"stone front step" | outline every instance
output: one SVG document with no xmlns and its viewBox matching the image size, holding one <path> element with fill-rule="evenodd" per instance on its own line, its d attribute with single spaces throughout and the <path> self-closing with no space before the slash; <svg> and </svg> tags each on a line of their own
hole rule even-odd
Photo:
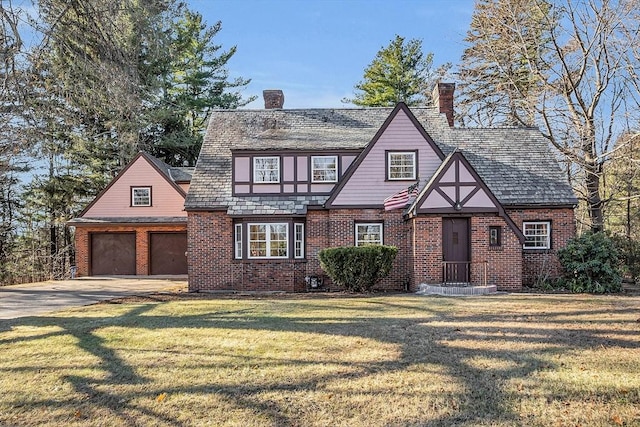
<svg viewBox="0 0 640 427">
<path fill-rule="evenodd" d="M 479 286 L 473 286 L 463 285 L 457 286 L 453 284 L 441 285 L 420 284 L 417 294 L 424 295 L 434 295 L 457 296 L 469 296 L 493 294 L 497 292 L 497 285 Z"/>
</svg>

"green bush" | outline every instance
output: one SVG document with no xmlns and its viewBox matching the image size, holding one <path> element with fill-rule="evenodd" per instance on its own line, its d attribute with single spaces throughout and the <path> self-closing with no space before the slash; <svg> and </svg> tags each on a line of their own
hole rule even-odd
<svg viewBox="0 0 640 427">
<path fill-rule="evenodd" d="M 619 253 L 620 263 L 625 274 L 636 283 L 640 283 L 640 241 L 632 240 L 626 237 L 613 235 L 612 239 Z"/>
<path fill-rule="evenodd" d="M 572 291 L 578 293 L 584 292 L 597 293 L 619 292 L 621 289 L 622 277 L 619 260 L 618 251 L 612 240 L 604 233 L 586 233 L 569 241 L 566 247 L 558 251 L 559 260 L 564 270 L 564 276 L 560 284 Z"/>
<path fill-rule="evenodd" d="M 366 292 L 371 290 L 376 283 L 389 274 L 398 251 L 396 247 L 381 245 L 372 245 L 357 247 L 351 246 L 322 249 L 319 253 L 321 267 L 334 283 L 354 292 Z"/>
</svg>

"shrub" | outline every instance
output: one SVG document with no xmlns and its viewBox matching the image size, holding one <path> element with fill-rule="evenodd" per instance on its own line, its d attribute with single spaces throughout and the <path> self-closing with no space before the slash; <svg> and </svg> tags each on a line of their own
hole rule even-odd
<svg viewBox="0 0 640 427">
<path fill-rule="evenodd" d="M 611 237 L 618 251 L 621 264 L 624 273 L 636 283 L 640 283 L 640 241 L 632 240 L 622 236 L 614 236 Z"/>
<path fill-rule="evenodd" d="M 559 260 L 564 270 L 564 278 L 559 283 L 575 293 L 583 292 L 598 293 L 617 292 L 621 290 L 622 277 L 619 262 L 618 252 L 612 240 L 604 233 L 589 233 L 584 234 L 569 241 L 566 247 L 558 251 Z"/>
<path fill-rule="evenodd" d="M 390 273 L 393 262 L 397 254 L 397 248 L 392 246 L 378 245 L 356 247 L 352 246 L 322 249 L 319 253 L 321 266 L 334 283 L 354 292 L 366 292 L 371 290 L 375 284 Z"/>
</svg>

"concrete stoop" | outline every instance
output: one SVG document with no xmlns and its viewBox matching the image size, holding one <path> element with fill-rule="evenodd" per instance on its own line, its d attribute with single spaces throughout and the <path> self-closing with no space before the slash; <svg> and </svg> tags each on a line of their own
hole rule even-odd
<svg viewBox="0 0 640 427">
<path fill-rule="evenodd" d="M 428 284 L 420 284 L 419 289 L 416 293 L 420 295 L 433 295 L 456 296 L 472 296 L 493 294 L 497 292 L 497 286 L 495 285 L 479 286 L 447 284 L 448 285 Z"/>
</svg>

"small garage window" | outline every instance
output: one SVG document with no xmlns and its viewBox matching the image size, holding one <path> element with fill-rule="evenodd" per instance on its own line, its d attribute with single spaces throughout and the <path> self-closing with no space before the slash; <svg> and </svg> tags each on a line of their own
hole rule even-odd
<svg viewBox="0 0 640 427">
<path fill-rule="evenodd" d="M 131 206 L 136 207 L 147 206 L 151 206 L 151 187 L 131 187 Z"/>
</svg>

